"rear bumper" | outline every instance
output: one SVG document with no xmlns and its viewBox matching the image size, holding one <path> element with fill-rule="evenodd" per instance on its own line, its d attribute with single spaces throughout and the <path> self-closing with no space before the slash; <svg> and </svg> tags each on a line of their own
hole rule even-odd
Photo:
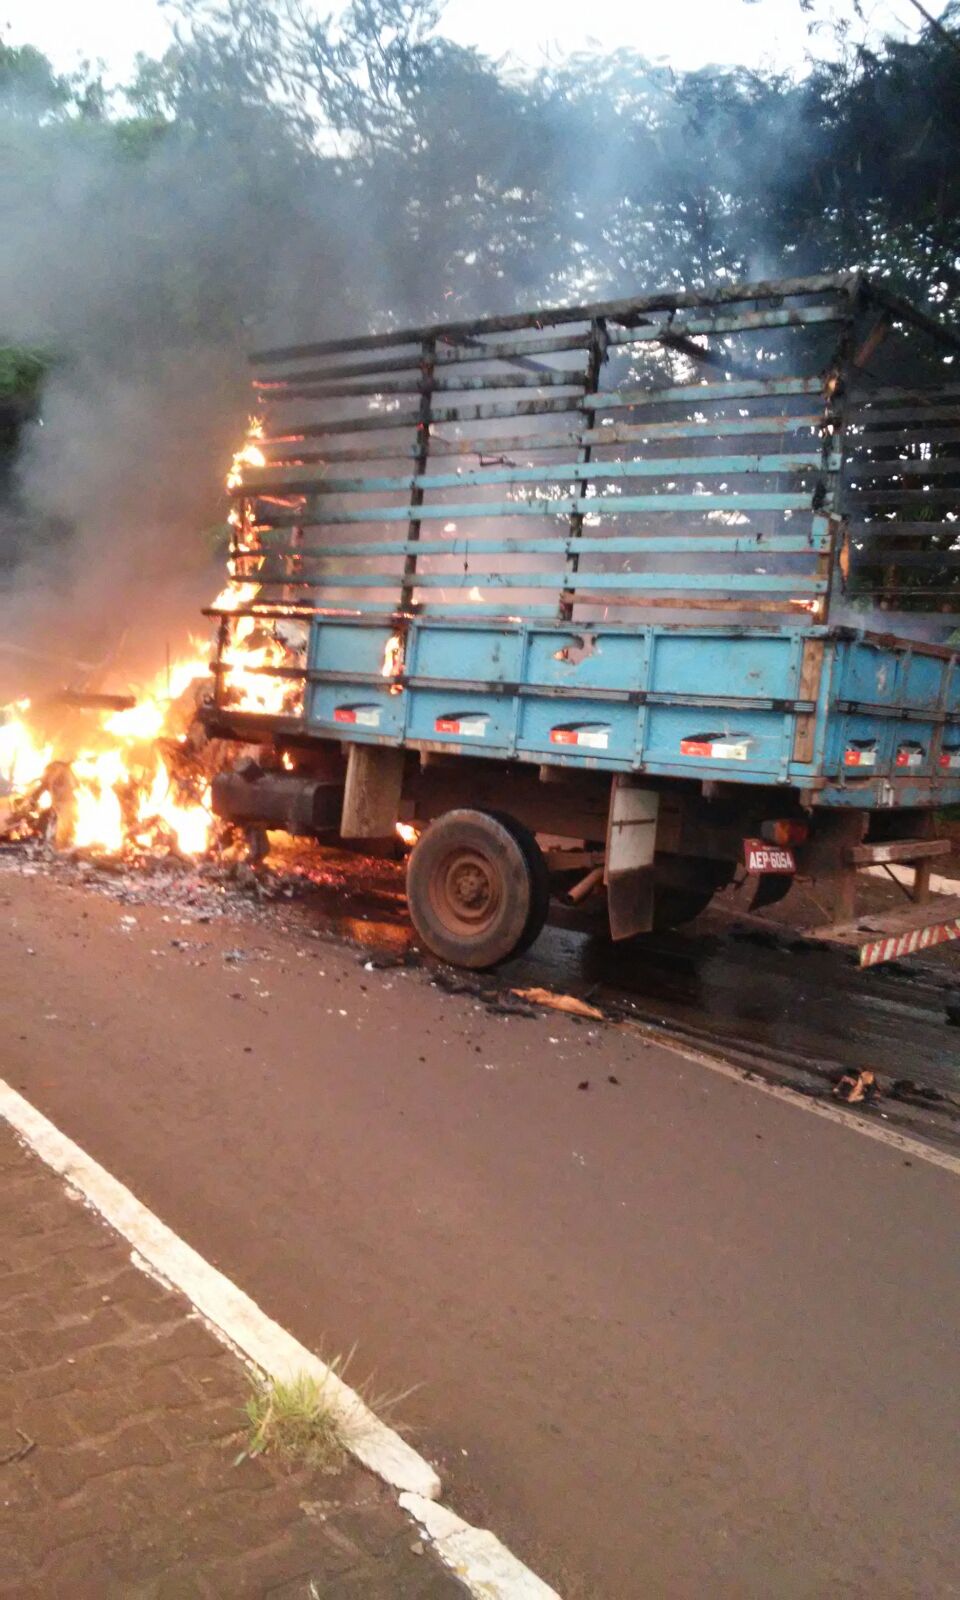
<svg viewBox="0 0 960 1600">
<path fill-rule="evenodd" d="M 829 925 L 811 930 L 807 937 L 819 943 L 856 951 L 860 967 L 868 967 L 922 952 L 943 943 L 960 940 L 960 895 L 919 906 L 912 906 L 894 913 L 862 917 L 851 923 Z"/>
</svg>

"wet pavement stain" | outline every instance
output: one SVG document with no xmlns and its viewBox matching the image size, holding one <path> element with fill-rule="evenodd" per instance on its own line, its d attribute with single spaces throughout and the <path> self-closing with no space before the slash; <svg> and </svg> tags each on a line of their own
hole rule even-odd
<svg viewBox="0 0 960 1600">
<path fill-rule="evenodd" d="M 960 1034 L 948 1018 L 960 995 L 960 950 L 946 948 L 935 955 L 862 971 L 848 952 L 806 945 L 788 924 L 763 930 L 713 908 L 686 928 L 615 944 L 603 932 L 556 924 L 571 920 L 561 906 L 530 952 L 489 974 L 453 972 L 418 950 L 406 913 L 402 863 L 353 858 L 333 860 L 324 852 L 306 858 L 304 892 L 296 909 L 334 938 L 346 938 L 372 951 L 425 967 L 451 991 L 477 995 L 504 1009 L 523 1009 L 510 990 L 540 987 L 577 996 L 599 1006 L 612 1023 L 634 1023 L 696 1051 L 717 1055 L 743 1070 L 819 1097 L 831 1097 L 832 1086 L 847 1068 L 873 1067 L 881 1086 L 881 1100 L 865 1112 L 907 1132 L 920 1132 L 946 1146 L 960 1148 Z M 289 866 L 289 857 L 281 853 L 271 864 Z"/>
<path fill-rule="evenodd" d="M 881 1087 L 880 1100 L 863 1113 L 960 1149 L 960 1031 L 950 1020 L 960 1001 L 960 950 L 945 948 L 932 955 L 862 971 L 847 952 L 805 945 L 787 924 L 759 929 L 713 907 L 688 927 L 615 944 L 601 932 L 560 924 L 572 920 L 561 906 L 530 952 L 488 974 L 454 972 L 419 950 L 406 911 L 402 860 L 381 860 L 291 840 L 277 844 L 256 874 L 247 867 L 219 890 L 232 907 L 241 901 L 255 918 L 281 923 L 298 939 L 308 934 L 352 943 L 379 964 L 403 961 L 449 989 L 529 1018 L 531 1012 L 510 990 L 542 988 L 588 1000 L 613 1023 L 634 1025 L 700 1053 L 718 1056 L 745 1071 L 819 1097 L 830 1097 L 833 1085 L 846 1069 L 872 1067 Z M 48 863 L 39 870 L 72 871 L 68 863 Z M 123 888 L 106 876 L 105 892 L 126 893 Z M 152 898 L 149 882 L 133 892 Z"/>
</svg>

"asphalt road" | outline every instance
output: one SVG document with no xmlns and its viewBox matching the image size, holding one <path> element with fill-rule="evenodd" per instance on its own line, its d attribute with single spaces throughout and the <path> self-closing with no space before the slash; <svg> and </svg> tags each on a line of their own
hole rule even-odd
<svg viewBox="0 0 960 1600">
<path fill-rule="evenodd" d="M 957 1267 L 958 1176 L 621 1030 L 552 1016 L 506 1017 L 434 986 L 427 970 L 367 970 L 354 948 L 259 920 L 184 924 L 170 907 L 128 907 L 54 880 L 0 875 L 0 1013 L 4 1076 L 307 1344 L 330 1353 L 358 1346 L 351 1371 L 389 1392 L 421 1385 L 398 1409 L 445 1475 L 449 1504 L 488 1525 L 568 1597 L 944 1596 L 960 1591 L 957 1519 L 960 1284 Z"/>
</svg>

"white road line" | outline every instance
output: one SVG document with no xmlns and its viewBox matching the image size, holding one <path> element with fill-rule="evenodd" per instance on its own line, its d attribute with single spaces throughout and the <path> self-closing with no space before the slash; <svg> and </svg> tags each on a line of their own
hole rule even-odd
<svg viewBox="0 0 960 1600">
<path fill-rule="evenodd" d="M 681 1057 L 729 1079 L 744 1087 L 768 1095 L 795 1108 L 839 1125 L 855 1133 L 956 1175 L 960 1175 L 960 1157 L 913 1137 L 868 1119 L 868 1115 L 845 1109 L 842 1105 L 814 1099 L 789 1086 L 763 1080 L 757 1068 L 740 1068 L 720 1058 L 685 1046 L 669 1035 L 659 1033 L 655 1028 L 629 1021 L 609 1025 L 628 1029 Z"/>
<path fill-rule="evenodd" d="M 491 1533 L 471 1527 L 448 1509 L 437 1504 L 442 1485 L 434 1467 L 373 1413 L 358 1394 L 325 1363 L 273 1320 L 243 1291 L 175 1234 L 124 1186 L 8 1084 L 0 1078 L 0 1115 L 47 1165 L 63 1177 L 131 1245 L 133 1262 L 184 1294 L 220 1338 L 268 1376 L 282 1380 L 304 1372 L 316 1377 L 343 1413 L 351 1454 L 398 1492 L 399 1502 L 433 1540 L 439 1555 L 478 1600 L 559 1600 L 559 1596 L 515 1557 Z"/>
</svg>

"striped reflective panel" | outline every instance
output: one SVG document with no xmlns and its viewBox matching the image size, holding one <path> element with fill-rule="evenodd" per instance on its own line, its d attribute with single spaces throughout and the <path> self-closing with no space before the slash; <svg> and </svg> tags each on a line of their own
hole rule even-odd
<svg viewBox="0 0 960 1600">
<path fill-rule="evenodd" d="M 477 715 L 468 715 L 458 714 L 438 717 L 434 724 L 436 732 L 452 734 L 469 737 L 485 737 L 489 718 L 487 714 Z"/>
<path fill-rule="evenodd" d="M 877 752 L 875 746 L 869 746 L 853 744 L 847 747 L 844 753 L 844 765 L 850 767 L 875 767 L 877 759 Z"/>
<path fill-rule="evenodd" d="M 682 738 L 680 742 L 680 754 L 708 759 L 726 759 L 747 760 L 755 741 L 747 734 L 701 733 Z"/>
<path fill-rule="evenodd" d="M 594 724 L 584 724 L 582 725 L 560 726 L 551 729 L 549 742 L 560 745 L 567 745 L 607 750 L 609 743 L 610 725 Z"/>
<path fill-rule="evenodd" d="M 381 717 L 381 707 L 374 705 L 365 706 L 345 706 L 337 707 L 334 712 L 334 721 L 340 723 L 360 726 L 375 727 L 379 726 Z"/>
<path fill-rule="evenodd" d="M 941 924 L 934 925 L 870 942 L 860 947 L 859 963 L 862 967 L 875 965 L 930 948 L 944 942 L 960 939 L 960 916 Z"/>
</svg>

